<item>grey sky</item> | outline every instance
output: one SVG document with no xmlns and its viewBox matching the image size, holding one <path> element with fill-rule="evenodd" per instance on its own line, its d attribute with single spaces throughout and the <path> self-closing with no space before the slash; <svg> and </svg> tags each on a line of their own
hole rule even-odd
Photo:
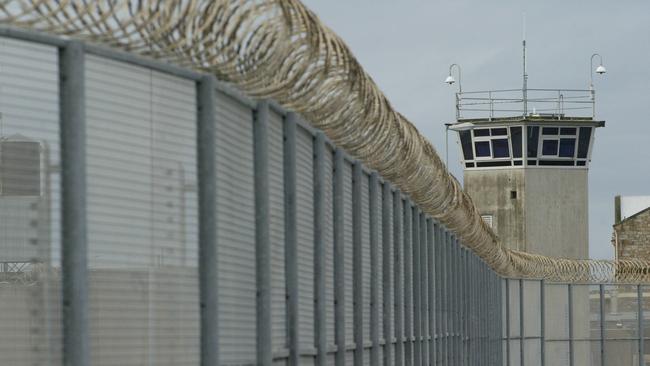
<svg viewBox="0 0 650 366">
<path fill-rule="evenodd" d="M 602 77 L 595 76 L 597 118 L 606 120 L 606 127 L 597 131 L 589 177 L 589 218 L 590 252 L 592 258 L 612 258 L 613 252 L 610 242 L 613 220 L 613 197 L 617 194 L 650 196 L 650 1 L 537 1 L 354 1 L 304 0 L 305 4 L 317 13 L 323 21 L 346 41 L 363 66 L 389 98 L 395 108 L 409 118 L 432 142 L 440 154 L 444 156 L 444 123 L 454 121 L 454 88 L 443 83 L 451 63 L 460 63 L 464 90 L 508 89 L 521 87 L 521 60 L 522 12 L 526 12 L 527 32 L 529 87 L 587 89 L 589 82 L 589 63 L 591 54 L 597 52 L 602 55 L 608 72 Z M 462 179 L 455 137 L 450 134 L 450 166 L 454 175 Z"/>
</svg>

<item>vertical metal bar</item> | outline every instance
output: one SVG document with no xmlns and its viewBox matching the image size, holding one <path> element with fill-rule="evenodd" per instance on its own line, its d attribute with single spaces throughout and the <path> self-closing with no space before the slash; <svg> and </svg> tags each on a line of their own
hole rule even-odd
<svg viewBox="0 0 650 366">
<path fill-rule="evenodd" d="M 644 366 L 645 363 L 644 358 L 645 353 L 644 350 L 644 324 L 643 301 L 643 294 L 641 285 L 637 285 L 637 301 L 638 309 L 637 307 L 638 312 L 637 316 L 638 324 L 637 323 L 638 331 L 639 343 L 638 348 L 639 366 Z"/>
<path fill-rule="evenodd" d="M 524 325 L 525 321 L 524 310 L 524 280 L 520 278 L 519 283 L 519 311 L 520 327 L 519 331 L 520 335 L 520 365 L 523 366 L 525 365 L 525 333 L 524 334 L 525 329 Z"/>
<path fill-rule="evenodd" d="M 545 366 L 546 364 L 546 306 L 546 287 L 546 281 L 542 280 L 539 283 L 539 307 L 540 311 L 539 318 L 540 316 L 539 331 L 539 337 L 540 335 L 539 345 L 541 352 L 541 359 L 540 365 Z"/>
<path fill-rule="evenodd" d="M 511 320 L 510 313 L 510 279 L 506 277 L 505 282 L 505 306 L 506 328 L 505 332 L 506 344 L 506 366 L 510 366 L 510 359 L 511 361 L 510 352 L 510 347 L 511 343 L 510 338 L 510 318 Z"/>
<path fill-rule="evenodd" d="M 429 339 L 428 304 L 427 267 L 427 243 L 426 239 L 427 227 L 426 223 L 427 219 L 425 214 L 421 212 L 420 219 L 420 240 L 420 253 L 419 257 L 420 263 L 420 284 L 419 289 L 420 293 L 421 333 L 420 348 L 421 346 L 421 365 L 428 365 L 428 345 Z"/>
<path fill-rule="evenodd" d="M 435 294 L 435 277 L 434 254 L 434 226 L 433 219 L 429 218 L 427 221 L 427 237 L 426 241 L 427 251 L 428 282 L 427 291 L 428 295 L 429 337 L 430 335 L 429 344 L 429 365 L 434 365 L 436 361 L 435 357 L 436 353 L 436 346 L 435 342 L 436 328 L 435 312 L 436 310 L 434 294 Z"/>
<path fill-rule="evenodd" d="M 421 366 L 421 312 L 420 273 L 420 242 L 419 238 L 420 220 L 420 212 L 416 205 L 413 210 L 412 223 L 412 267 L 413 279 L 412 283 L 413 299 L 412 310 L 413 308 L 414 342 L 413 352 L 414 356 L 414 365 Z"/>
<path fill-rule="evenodd" d="M 461 297 L 460 308 L 461 315 L 460 324 L 460 337 L 461 357 L 460 364 L 465 366 L 467 362 L 466 339 L 466 310 L 467 302 L 470 299 L 466 296 L 465 267 L 466 249 L 462 246 L 460 247 L 459 264 L 459 284 Z"/>
<path fill-rule="evenodd" d="M 334 281 L 335 325 L 335 341 L 337 348 L 335 359 L 335 366 L 345 366 L 346 341 L 345 332 L 345 287 L 344 264 L 345 255 L 344 228 L 344 155 L 343 149 L 337 148 L 335 152 L 334 161 L 334 181 L 333 194 L 334 198 L 333 207 L 334 252 Z"/>
<path fill-rule="evenodd" d="M 369 206 L 370 252 L 371 272 L 370 279 L 371 283 L 370 296 L 371 296 L 370 303 L 370 335 L 372 343 L 372 347 L 370 353 L 370 365 L 379 365 L 379 359 L 380 342 L 379 333 L 379 306 L 380 302 L 379 295 L 379 281 L 380 275 L 379 271 L 378 244 L 378 198 L 379 200 L 378 174 L 374 172 L 370 174 L 369 189 L 369 197 L 370 201 Z"/>
<path fill-rule="evenodd" d="M 574 324 L 573 319 L 573 288 L 572 284 L 567 284 L 568 294 L 568 325 L 569 347 L 569 365 L 572 366 L 574 365 L 574 343 L 573 328 Z"/>
<path fill-rule="evenodd" d="M 314 230 L 314 277 L 315 299 L 314 309 L 315 329 L 315 337 L 314 344 L 317 350 L 316 362 L 315 366 L 325 366 L 327 353 L 327 330 L 326 308 L 327 304 L 325 278 L 327 272 L 325 260 L 324 233 L 327 229 L 325 225 L 326 209 L 325 201 L 326 187 L 332 181 L 326 181 L 325 168 L 325 138 L 323 132 L 317 132 L 315 136 L 313 148 L 314 154 L 313 170 Z"/>
<path fill-rule="evenodd" d="M 357 366 L 363 366 L 363 360 L 364 343 L 363 334 L 363 262 L 362 239 L 362 225 L 361 221 L 362 209 L 362 180 L 364 177 L 361 163 L 357 160 L 353 166 L 353 194 L 352 198 L 353 214 L 352 218 L 353 236 L 353 317 L 354 330 L 353 333 L 354 341 L 356 346 L 354 352 L 354 364 Z"/>
<path fill-rule="evenodd" d="M 436 346 L 435 361 L 435 365 L 440 365 L 442 362 L 442 352 L 443 347 L 442 338 L 442 293 L 442 254 L 441 243 L 442 239 L 441 232 L 441 223 L 435 223 L 434 230 L 435 237 L 434 238 L 434 258 L 435 280 L 435 342 Z"/>
<path fill-rule="evenodd" d="M 289 352 L 288 366 L 297 366 L 299 362 L 299 322 L 297 256 L 296 177 L 296 114 L 289 112 L 285 118 L 283 131 L 284 135 L 283 144 L 284 193 L 285 267 L 286 304 L 287 336 Z"/>
<path fill-rule="evenodd" d="M 457 254 L 456 263 L 456 270 L 457 304 L 457 352 L 458 356 L 457 361 L 457 365 L 464 365 L 464 359 L 463 349 L 464 345 L 463 338 L 464 333 L 463 328 L 463 324 L 464 314 L 463 309 L 464 305 L 463 298 L 463 293 L 464 289 L 463 282 L 463 274 L 462 272 L 463 268 L 462 261 L 464 256 L 463 249 L 460 244 L 460 242 L 457 238 L 456 243 L 456 250 Z"/>
<path fill-rule="evenodd" d="M 86 161 L 85 66 L 84 45 L 80 42 L 71 42 L 60 49 L 59 60 L 60 102 L 60 114 L 62 209 L 61 213 L 62 239 L 62 295 L 63 337 L 63 363 L 67 366 L 84 366 L 89 364 L 88 300 L 87 239 L 86 188 Z"/>
<path fill-rule="evenodd" d="M 390 255 L 390 248 L 395 241 L 391 239 L 391 200 L 392 194 L 390 185 L 387 181 L 383 183 L 382 216 L 382 256 L 383 264 L 382 268 L 383 272 L 383 327 L 383 337 L 385 342 L 383 356 L 383 365 L 389 366 L 392 359 L 392 348 L 391 315 L 393 312 L 391 305 L 391 296 L 394 291 L 394 284 L 391 286 L 390 276 L 392 276 L 390 263 L 392 259 Z M 396 269 L 393 266 L 393 271 Z"/>
<path fill-rule="evenodd" d="M 255 185 L 256 265 L 257 306 L 257 365 L 268 366 L 272 365 L 271 332 L 271 269 L 269 227 L 270 223 L 269 210 L 268 135 L 269 111 L 269 105 L 267 101 L 259 101 L 254 114 L 254 161 Z"/>
<path fill-rule="evenodd" d="M 441 363 L 445 365 L 449 364 L 448 355 L 448 284 L 447 286 L 448 275 L 447 271 L 448 267 L 447 245 L 448 239 L 448 235 L 446 229 L 441 228 L 441 243 L 440 247 L 441 251 L 441 303 L 442 307 L 441 320 L 441 340 L 442 344 L 441 351 Z"/>
<path fill-rule="evenodd" d="M 446 364 L 451 364 L 452 361 L 451 356 L 451 318 L 450 314 L 451 302 L 451 272 L 450 259 L 451 257 L 449 248 L 450 246 L 451 235 L 448 230 L 445 230 L 445 240 L 443 244 L 443 251 L 444 270 L 445 292 L 444 297 L 445 305 L 444 312 L 445 320 L 444 318 L 445 330 L 445 360 Z"/>
<path fill-rule="evenodd" d="M 404 246 L 402 225 L 403 221 L 403 201 L 401 193 L 398 189 L 393 196 L 393 228 L 394 262 L 394 315 L 395 325 L 394 329 L 395 335 L 395 366 L 402 366 L 404 363 L 404 335 L 403 316 L 404 300 L 403 273 L 403 250 Z"/>
<path fill-rule="evenodd" d="M 412 224 L 413 208 L 410 199 L 406 199 L 404 203 L 404 262 L 404 276 L 405 304 L 404 308 L 405 314 L 405 366 L 412 366 L 413 360 L 413 343 L 412 339 L 413 333 L 413 320 L 412 316 L 413 298 L 412 284 L 413 280 L 412 261 Z"/>
<path fill-rule="evenodd" d="M 201 335 L 201 366 L 215 365 L 218 361 L 218 302 L 217 287 L 218 282 L 216 228 L 216 165 L 215 142 L 216 133 L 215 106 L 216 97 L 215 92 L 216 84 L 214 76 L 207 76 L 203 77 L 197 84 L 197 149 L 198 183 L 199 225 L 199 264 Z"/>
<path fill-rule="evenodd" d="M 600 351 L 601 355 L 601 366 L 605 366 L 605 326 L 604 311 L 605 307 L 604 290 L 604 285 L 600 283 L 599 288 L 599 306 L 600 318 L 599 316 L 600 324 L 600 343 L 601 347 Z"/>
</svg>

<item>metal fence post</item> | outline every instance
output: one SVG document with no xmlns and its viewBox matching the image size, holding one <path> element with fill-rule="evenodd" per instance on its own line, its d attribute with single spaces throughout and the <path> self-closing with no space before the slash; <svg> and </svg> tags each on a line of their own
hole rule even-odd
<svg viewBox="0 0 650 366">
<path fill-rule="evenodd" d="M 383 356 L 383 365 L 389 366 L 392 359 L 392 348 L 391 315 L 393 312 L 391 305 L 391 296 L 394 291 L 394 284 L 391 286 L 390 276 L 392 276 L 391 269 L 391 261 L 390 250 L 391 246 L 394 242 L 391 237 L 391 202 L 390 198 L 392 197 L 391 187 L 388 182 L 383 182 L 382 219 L 382 256 L 383 264 L 382 268 L 383 272 L 383 320 L 383 337 L 385 342 Z"/>
<path fill-rule="evenodd" d="M 404 363 L 404 332 L 403 319 L 404 298 L 403 275 L 403 250 L 404 246 L 402 225 L 403 221 L 403 201 L 401 193 L 398 189 L 393 196 L 393 229 L 394 261 L 394 317 L 395 325 L 394 329 L 395 335 L 395 366 L 402 366 Z"/>
<path fill-rule="evenodd" d="M 284 208 L 285 252 L 285 278 L 287 295 L 286 303 L 287 336 L 289 352 L 288 366 L 297 366 L 299 362 L 299 313 L 298 298 L 297 249 L 296 184 L 296 129 L 297 117 L 295 113 L 289 112 L 284 119 L 283 159 L 284 179 Z"/>
<path fill-rule="evenodd" d="M 259 101 L 254 114 L 254 164 L 255 208 L 256 268 L 257 304 L 257 328 L 256 333 L 257 337 L 257 364 L 263 366 L 270 366 L 272 362 L 271 335 L 271 269 L 269 227 L 270 223 L 269 210 L 268 135 L 269 103 L 265 101 Z"/>
<path fill-rule="evenodd" d="M 412 281 L 413 283 L 412 260 L 412 225 L 413 207 L 409 198 L 404 201 L 404 233 L 403 237 L 404 241 L 404 276 L 405 304 L 404 308 L 405 316 L 405 366 L 412 366 L 413 360 L 413 344 L 412 340 L 413 330 L 413 321 L 412 312 L 413 304 L 412 299 L 413 293 Z"/>
<path fill-rule="evenodd" d="M 353 315 L 355 349 L 354 354 L 354 364 L 357 366 L 363 366 L 364 341 L 363 336 L 363 301 L 363 263 L 362 240 L 362 179 L 364 179 L 361 162 L 355 161 L 353 168 L 353 193 L 352 197 L 353 213 L 352 219 L 353 241 Z"/>
<path fill-rule="evenodd" d="M 325 226 L 326 208 L 325 203 L 326 185 L 331 184 L 331 181 L 326 181 L 325 168 L 325 138 L 323 132 L 317 132 L 314 139 L 313 151 L 314 151 L 313 173 L 314 215 L 314 269 L 315 303 L 314 308 L 315 330 L 315 337 L 314 344 L 317 349 L 317 353 L 315 366 L 326 366 L 327 347 L 326 302 L 327 304 L 325 278 L 327 271 L 325 262 L 324 233 L 327 229 Z"/>
<path fill-rule="evenodd" d="M 506 277 L 505 282 L 505 306 L 506 328 L 505 332 L 506 346 L 506 366 L 510 366 L 510 359 L 511 361 L 510 352 L 510 347 L 511 343 L 510 338 L 510 279 Z"/>
<path fill-rule="evenodd" d="M 369 214 L 370 246 L 370 256 L 371 268 L 370 283 L 371 287 L 370 292 L 370 312 L 370 335 L 372 343 L 372 347 L 370 353 L 370 365 L 379 365 L 380 338 L 379 335 L 379 306 L 380 302 L 379 295 L 379 282 L 380 274 L 378 270 L 379 263 L 378 252 L 378 201 L 379 197 L 378 175 L 375 171 L 370 174 L 369 187 Z"/>
<path fill-rule="evenodd" d="M 540 311 L 539 318 L 540 316 L 539 331 L 539 337 L 540 335 L 539 345 L 541 352 L 541 356 L 540 365 L 542 366 L 546 365 L 546 354 L 545 356 L 546 348 L 546 310 L 545 289 L 546 283 L 543 279 L 539 281 L 539 307 Z"/>
<path fill-rule="evenodd" d="M 525 349 L 524 345 L 525 341 L 525 329 L 524 325 L 525 321 L 524 310 L 524 280 L 519 278 L 519 318 L 520 348 L 520 365 L 523 366 L 525 365 Z"/>
<path fill-rule="evenodd" d="M 61 170 L 61 206 L 62 285 L 63 347 L 63 363 L 68 366 L 84 366 L 89 364 L 88 290 L 87 250 L 88 246 L 87 235 L 86 194 L 86 158 L 85 73 L 85 59 L 83 43 L 74 41 L 59 50 L 60 106 Z"/>
<path fill-rule="evenodd" d="M 435 364 L 438 365 L 442 363 L 443 344 L 442 341 L 442 292 L 442 254 L 441 243 L 442 239 L 441 230 L 441 223 L 436 223 L 434 228 L 435 232 L 434 243 L 435 294 L 435 341 L 436 345 Z"/>
<path fill-rule="evenodd" d="M 574 365 L 574 347 L 573 324 L 573 291 L 572 284 L 568 284 L 567 287 L 568 292 L 567 296 L 568 308 L 568 316 L 569 322 L 568 326 L 569 346 L 569 365 L 572 366 Z"/>
<path fill-rule="evenodd" d="M 428 325 L 429 324 L 428 317 L 428 276 L 427 255 L 428 253 L 426 233 L 427 235 L 427 220 L 425 212 L 420 214 L 420 254 L 419 258 L 420 262 L 420 285 L 419 289 L 420 293 L 421 305 L 420 309 L 421 315 L 421 338 L 420 343 L 422 358 L 422 365 L 429 365 L 428 345 L 430 332 Z"/>
<path fill-rule="evenodd" d="M 604 314 L 605 312 L 604 285 L 600 283 L 599 288 L 599 292 L 600 296 L 599 297 L 600 327 L 600 339 L 601 351 L 600 349 L 601 357 L 601 366 L 605 366 L 605 323 Z"/>
<path fill-rule="evenodd" d="M 335 340 L 337 348 L 335 359 L 336 366 L 345 366 L 346 341 L 345 332 L 345 290 L 344 259 L 345 255 L 344 244 L 344 151 L 338 147 L 335 152 L 334 160 L 333 219 L 334 241 L 334 281 L 335 325 Z"/>
<path fill-rule="evenodd" d="M 429 364 L 434 365 L 436 361 L 436 346 L 435 341 L 436 331 L 435 308 L 435 299 L 434 295 L 435 291 L 435 277 L 434 254 L 434 226 L 433 219 L 429 218 L 427 221 L 427 233 L 426 244 L 427 248 L 428 286 L 428 295 L 429 337 L 430 335 L 429 344 Z"/>
<path fill-rule="evenodd" d="M 419 238 L 420 224 L 420 210 L 414 205 L 412 220 L 412 269 L 413 307 L 413 325 L 414 345 L 413 349 L 414 359 L 414 365 L 421 366 L 422 357 L 421 350 L 421 338 L 422 334 L 421 329 L 421 311 L 420 274 L 420 242 Z"/>
<path fill-rule="evenodd" d="M 208 366 L 215 365 L 218 361 L 218 302 L 217 287 L 218 282 L 216 230 L 216 165 L 215 142 L 216 133 L 215 106 L 216 97 L 215 92 L 216 84 L 214 76 L 206 75 L 197 84 L 197 148 L 198 182 L 199 226 L 199 266 L 201 329 L 201 366 Z"/>
<path fill-rule="evenodd" d="M 637 307 L 638 312 L 637 316 L 638 324 L 637 323 L 638 329 L 639 344 L 638 346 L 639 366 L 644 366 L 645 363 L 644 358 L 645 353 L 644 352 L 644 323 L 643 300 L 643 294 L 641 285 L 637 285 L 637 301 L 638 309 Z"/>
</svg>

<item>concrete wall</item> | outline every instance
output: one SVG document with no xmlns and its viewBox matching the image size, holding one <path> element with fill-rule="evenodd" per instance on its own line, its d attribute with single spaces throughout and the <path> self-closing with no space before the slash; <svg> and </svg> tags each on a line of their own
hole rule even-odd
<svg viewBox="0 0 650 366">
<path fill-rule="evenodd" d="M 586 169 L 549 168 L 529 168 L 521 169 L 468 170 L 464 172 L 465 191 L 470 195 L 482 214 L 493 215 L 493 226 L 497 234 L 508 248 L 546 255 L 573 258 L 588 258 L 588 186 Z"/>
<path fill-rule="evenodd" d="M 524 199 L 525 203 L 525 218 L 527 251 L 547 255 L 571 258 L 588 258 L 588 170 L 584 169 L 541 168 L 526 170 Z"/>
<path fill-rule="evenodd" d="M 524 213 L 524 204 L 523 195 L 525 184 L 524 169 L 498 169 L 496 170 L 465 170 L 464 175 L 464 189 L 470 196 L 479 209 L 482 215 L 493 215 L 493 227 L 499 237 L 507 247 L 518 250 L 526 250 L 525 229 L 522 220 Z M 511 198 L 512 192 L 516 192 L 516 198 Z"/>
</svg>

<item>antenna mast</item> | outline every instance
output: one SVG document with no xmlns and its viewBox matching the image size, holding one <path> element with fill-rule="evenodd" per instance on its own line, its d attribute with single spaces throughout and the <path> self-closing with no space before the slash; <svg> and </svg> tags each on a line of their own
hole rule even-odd
<svg viewBox="0 0 650 366">
<path fill-rule="evenodd" d="M 527 75 L 526 52 L 526 21 L 525 12 L 522 13 L 523 27 L 523 39 L 522 43 L 523 49 L 523 86 L 522 90 L 523 98 L 523 110 L 524 118 L 528 114 L 527 107 L 527 81 L 528 75 Z"/>
</svg>

